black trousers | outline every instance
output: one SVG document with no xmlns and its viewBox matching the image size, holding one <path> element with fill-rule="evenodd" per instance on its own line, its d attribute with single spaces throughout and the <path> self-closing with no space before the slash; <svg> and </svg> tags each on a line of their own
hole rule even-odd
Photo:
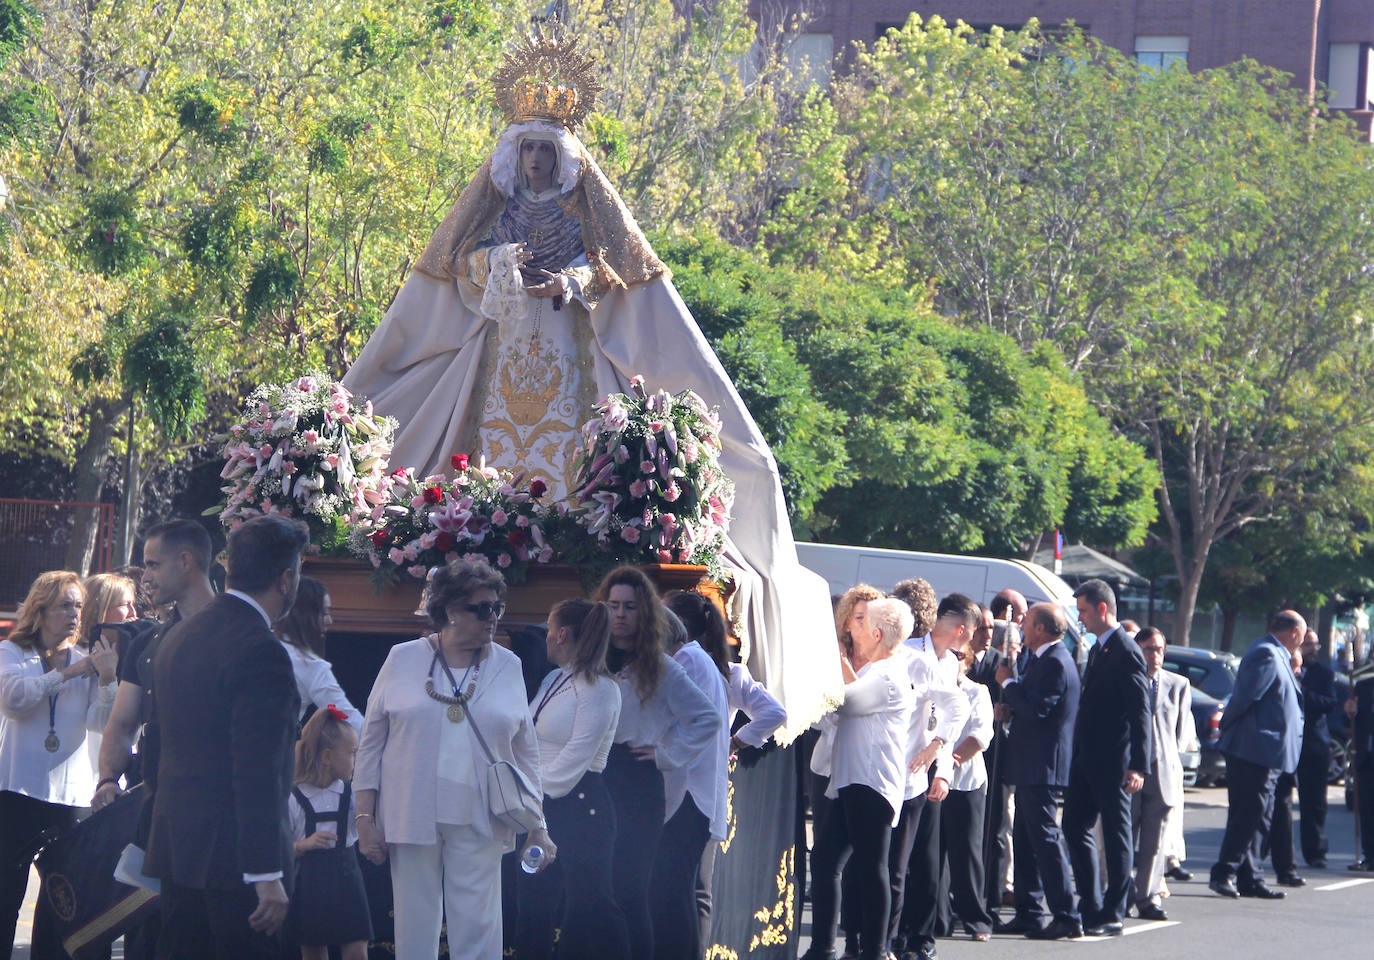
<svg viewBox="0 0 1374 960">
<path fill-rule="evenodd" d="M 658 960 L 701 960 L 703 952 L 700 936 L 700 922 L 697 912 L 696 889 L 703 853 L 709 840 L 709 819 L 697 807 L 689 793 L 664 827 L 653 869 L 650 890 L 650 903 Z"/>
<path fill-rule="evenodd" d="M 1017 917 L 1043 918 L 1042 898 L 1056 920 L 1080 921 L 1081 916 L 1074 900 L 1069 857 L 1065 839 L 1056 818 L 1059 787 L 1021 785 L 1015 788 L 1016 811 L 1013 823 L 1014 873 L 1014 893 Z"/>
<path fill-rule="evenodd" d="M 46 830 L 61 832 L 76 823 L 76 808 L 44 801 L 11 791 L 0 791 L 0 960 L 11 958 L 18 918 L 28 881 L 30 867 Z M 36 959 L 63 955 L 53 923 L 54 919 L 45 897 L 40 896 L 35 910 L 31 954 Z"/>
<path fill-rule="evenodd" d="M 1093 771 L 1094 758 L 1076 756 L 1071 769 L 1070 782 L 1065 797 L 1062 825 L 1079 900 L 1078 907 L 1083 923 L 1089 925 L 1124 921 L 1132 883 L 1133 849 L 1130 799 L 1117 777 Z M 1100 816 L 1102 827 L 1106 868 L 1106 883 L 1104 888 L 1099 874 L 1098 855 L 1092 829 Z"/>
<path fill-rule="evenodd" d="M 943 802 L 932 802 L 928 798 L 918 811 L 914 837 L 909 856 L 906 860 L 907 874 L 900 904 L 893 904 L 893 917 L 897 921 L 889 930 L 889 950 L 899 945 L 906 950 L 917 950 L 921 947 L 933 945 L 940 911 L 941 848 L 940 842 Z"/>
<path fill-rule="evenodd" d="M 700 861 L 696 886 L 696 902 L 701 942 L 704 951 L 709 949 L 712 945 L 713 924 L 712 919 L 712 893 L 714 868 L 721 843 L 711 840 L 707 844 Z"/>
<path fill-rule="evenodd" d="M 1303 859 L 1309 865 L 1326 858 L 1328 851 L 1328 843 L 1325 832 L 1328 806 L 1327 801 L 1328 776 L 1331 754 L 1329 745 L 1319 742 L 1308 743 L 1305 738 L 1297 771 L 1297 786 L 1300 808 L 1300 834 Z"/>
<path fill-rule="evenodd" d="M 898 820 L 892 831 L 888 855 L 888 871 L 890 895 L 890 911 L 883 950 L 891 951 L 895 939 L 899 937 L 910 860 L 922 812 L 927 802 L 925 793 L 904 801 L 898 813 Z M 852 930 L 849 921 L 849 907 L 861 903 L 861 894 L 847 869 L 843 885 L 844 907 L 842 914 L 842 924 L 848 934 L 856 931 L 857 922 Z"/>
<path fill-rule="evenodd" d="M 1296 865 L 1293 826 L 1293 794 L 1296 783 L 1294 774 L 1279 773 L 1275 782 L 1273 806 L 1269 832 L 1261 843 L 1260 861 L 1270 856 L 1276 874 L 1281 877 L 1295 873 Z"/>
<path fill-rule="evenodd" d="M 1210 876 L 1213 881 L 1224 881 L 1234 877 L 1238 886 L 1243 888 L 1262 881 L 1261 847 L 1270 830 L 1273 812 L 1277 771 L 1262 766 L 1234 755 L 1226 755 L 1228 811 L 1226 825 L 1217 861 L 1212 867 Z"/>
<path fill-rule="evenodd" d="M 652 960 L 657 956 L 649 894 L 654 864 L 664 826 L 664 785 L 662 776 L 653 761 L 635 759 L 625 744 L 614 744 L 603 777 L 614 806 L 616 830 L 612 861 L 612 883 L 615 899 L 626 919 L 632 960 Z"/>
<path fill-rule="evenodd" d="M 283 938 L 252 931 L 247 919 L 257 906 L 256 890 L 250 883 L 231 889 L 203 889 L 186 887 L 164 880 L 161 890 L 162 929 L 156 956 L 160 960 L 279 960 L 283 949 Z"/>
<path fill-rule="evenodd" d="M 624 915 L 615 900 L 612 882 L 612 857 L 617 829 L 614 808 L 602 774 L 589 772 L 566 796 L 544 800 L 544 812 L 550 834 L 558 846 L 557 858 L 548 868 L 534 875 L 520 873 L 517 881 L 518 919 L 515 954 L 523 960 L 625 960 L 630 957 L 629 935 Z"/>
<path fill-rule="evenodd" d="M 969 933 L 987 933 L 991 931 L 992 920 L 985 907 L 984 890 L 984 820 L 986 805 L 986 786 L 970 791 L 951 791 L 942 804 L 941 823 L 948 870 L 949 897 L 955 914 Z"/>
<path fill-rule="evenodd" d="M 1374 861 L 1374 754 L 1368 755 L 1357 755 L 1355 763 L 1357 802 L 1356 813 L 1359 819 L 1360 843 L 1361 849 L 1358 854 L 1359 860 Z"/>
<path fill-rule="evenodd" d="M 884 954 L 889 920 L 890 899 L 888 859 L 892 833 L 892 808 L 882 796 L 870 787 L 854 784 L 840 788 L 815 840 L 811 856 L 812 886 L 812 955 L 826 957 L 833 951 L 838 917 L 837 912 L 842 872 L 849 863 L 859 886 L 856 906 L 861 911 L 860 938 L 862 960 L 877 960 Z"/>
</svg>

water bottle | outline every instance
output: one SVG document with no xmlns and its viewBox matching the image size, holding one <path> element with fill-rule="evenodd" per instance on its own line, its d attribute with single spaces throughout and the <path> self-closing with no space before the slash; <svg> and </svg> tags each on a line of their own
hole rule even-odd
<svg viewBox="0 0 1374 960">
<path fill-rule="evenodd" d="M 521 867 L 524 872 L 528 874 L 533 874 L 538 871 L 544 860 L 545 852 L 542 847 L 536 844 L 532 844 L 525 851 L 521 859 Z"/>
</svg>

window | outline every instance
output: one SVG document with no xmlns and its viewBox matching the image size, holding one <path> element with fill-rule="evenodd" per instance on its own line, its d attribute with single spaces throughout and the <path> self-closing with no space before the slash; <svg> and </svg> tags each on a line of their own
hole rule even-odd
<svg viewBox="0 0 1374 960">
<path fill-rule="evenodd" d="M 834 50 L 834 39 L 831 33 L 803 33 L 798 35 L 787 45 L 784 56 L 791 76 L 794 89 L 805 90 L 813 86 L 828 87 L 833 72 Z"/>
<path fill-rule="evenodd" d="M 1136 36 L 1134 48 L 1136 61 L 1143 66 L 1157 70 L 1162 70 L 1175 65 L 1186 68 L 1189 48 L 1189 38 L 1185 36 Z"/>
<path fill-rule="evenodd" d="M 1369 109 L 1369 93 L 1368 89 L 1371 55 L 1371 43 L 1342 42 L 1329 44 L 1328 73 L 1329 101 L 1330 107 L 1345 109 Z"/>
</svg>

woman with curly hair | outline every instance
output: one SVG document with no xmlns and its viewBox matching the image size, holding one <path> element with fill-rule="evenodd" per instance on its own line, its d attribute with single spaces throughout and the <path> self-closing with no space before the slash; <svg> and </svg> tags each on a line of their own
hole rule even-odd
<svg viewBox="0 0 1374 960">
<path fill-rule="evenodd" d="M 613 862 L 613 879 L 617 901 L 627 917 L 633 960 L 686 956 L 691 943 L 656 942 L 648 895 L 665 819 L 665 788 L 663 771 L 681 768 L 708 748 L 725 719 L 666 650 L 665 610 L 651 582 L 638 567 L 624 566 L 611 571 L 600 584 L 594 598 L 607 604 L 611 615 L 609 664 L 621 689 L 622 707 L 604 777 L 615 806 L 617 829 Z"/>
</svg>

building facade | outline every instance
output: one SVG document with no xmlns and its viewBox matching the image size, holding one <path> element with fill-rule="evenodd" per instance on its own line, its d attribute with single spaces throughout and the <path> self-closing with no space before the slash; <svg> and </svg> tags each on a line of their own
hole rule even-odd
<svg viewBox="0 0 1374 960">
<path fill-rule="evenodd" d="M 1017 29 L 1034 17 L 1047 28 L 1072 21 L 1102 41 L 1155 67 L 1179 62 L 1194 70 L 1210 69 L 1246 57 L 1293 74 L 1296 84 L 1310 93 L 1329 87 L 1331 104 L 1351 114 L 1366 138 L 1371 130 L 1371 91 L 1374 55 L 1374 0 L 914 0 L 795 0 L 804 6 L 809 20 L 793 54 L 813 64 L 844 62 L 856 43 L 870 44 L 887 30 L 903 24 L 912 13 L 963 21 L 979 29 L 996 25 Z"/>
</svg>

